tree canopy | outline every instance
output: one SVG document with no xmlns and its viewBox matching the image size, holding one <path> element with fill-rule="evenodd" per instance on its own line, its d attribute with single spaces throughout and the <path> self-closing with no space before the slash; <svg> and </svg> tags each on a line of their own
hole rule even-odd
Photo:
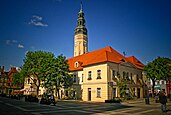
<svg viewBox="0 0 171 115">
<path fill-rule="evenodd" d="M 152 89 L 153 95 L 154 93 L 154 88 L 156 79 L 157 80 L 164 80 L 168 81 L 166 80 L 171 80 L 171 59 L 163 57 L 159 57 L 157 58 L 151 62 L 150 62 L 144 67 L 144 71 L 145 71 L 148 78 L 152 80 L 153 84 Z"/>
<path fill-rule="evenodd" d="M 33 83 L 37 88 L 37 94 L 38 96 L 40 86 L 44 87 L 48 89 L 50 87 L 56 86 L 56 88 L 57 88 L 61 87 L 61 83 L 65 83 L 68 79 L 69 78 L 70 80 L 69 73 L 69 69 L 68 71 L 69 66 L 65 57 L 66 56 L 61 55 L 57 57 L 55 57 L 53 53 L 50 52 L 38 51 L 33 52 L 29 51 L 26 55 L 24 61 L 21 71 L 18 75 L 17 73 L 14 81 L 17 81 L 14 83 L 19 83 L 25 79 L 26 78 L 30 78 L 33 82 Z"/>
<path fill-rule="evenodd" d="M 51 73 L 46 76 L 44 80 L 44 86 L 50 90 L 52 91 L 52 87 L 53 88 L 55 89 L 57 94 L 56 93 L 56 97 L 58 93 L 58 98 L 60 98 L 59 91 L 60 88 L 63 87 L 67 88 L 68 87 L 72 85 L 72 79 L 70 75 L 69 74 L 69 65 L 67 63 L 66 57 L 62 55 L 60 55 L 56 58 L 54 58 L 53 63 L 53 65 L 51 67 Z"/>
<path fill-rule="evenodd" d="M 156 80 L 166 80 L 167 78 L 171 78 L 171 59 L 167 58 L 163 58 L 159 57 L 157 58 L 151 62 L 150 62 L 144 67 L 144 71 L 146 72 L 148 78 Z"/>
</svg>

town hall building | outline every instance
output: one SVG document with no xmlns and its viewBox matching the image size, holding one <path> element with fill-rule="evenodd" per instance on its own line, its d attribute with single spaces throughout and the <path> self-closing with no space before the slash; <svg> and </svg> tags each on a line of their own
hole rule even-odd
<svg viewBox="0 0 171 115">
<path fill-rule="evenodd" d="M 147 91 L 144 84 L 144 77 L 142 74 L 144 64 L 142 63 L 134 56 L 125 57 L 110 46 L 93 51 L 89 52 L 88 49 L 88 33 L 85 22 L 84 13 L 81 5 L 80 10 L 78 14 L 77 25 L 75 29 L 74 40 L 74 57 L 68 59 L 68 61 L 70 73 L 73 77 L 74 85 L 73 83 L 72 90 L 72 96 L 76 99 L 80 99 L 84 101 L 90 101 L 103 102 L 107 100 L 113 99 L 117 97 L 123 97 L 122 93 L 121 95 L 121 90 L 125 90 L 127 96 L 133 96 L 139 98 L 141 98 L 145 96 Z M 121 89 L 120 85 L 124 82 L 125 80 L 125 89 Z"/>
</svg>

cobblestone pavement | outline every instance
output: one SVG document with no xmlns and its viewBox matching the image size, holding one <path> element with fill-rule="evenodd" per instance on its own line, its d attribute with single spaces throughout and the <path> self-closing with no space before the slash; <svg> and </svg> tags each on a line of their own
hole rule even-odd
<svg viewBox="0 0 171 115">
<path fill-rule="evenodd" d="M 26 102 L 19 100 L 12 99 L 1 97 L 0 98 L 0 115 L 32 115 L 30 114 L 35 115 L 132 115 L 130 114 L 138 115 L 163 115 L 167 114 L 168 115 L 170 114 L 171 115 L 171 111 L 169 111 L 166 113 L 162 113 L 160 109 L 160 104 L 158 103 L 150 102 L 149 106 L 145 104 L 143 100 L 132 101 L 126 102 L 120 104 L 100 103 L 88 102 L 68 101 L 58 101 L 56 105 L 57 106 L 49 105 L 45 105 L 37 103 Z M 168 109 L 169 108 L 171 107 L 170 101 L 167 105 Z"/>
</svg>

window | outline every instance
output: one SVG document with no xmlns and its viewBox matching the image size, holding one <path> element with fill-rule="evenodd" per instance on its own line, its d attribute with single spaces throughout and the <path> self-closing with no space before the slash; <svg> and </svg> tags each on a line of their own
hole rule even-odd
<svg viewBox="0 0 171 115">
<path fill-rule="evenodd" d="M 82 81 L 83 83 L 83 78 L 84 74 L 82 74 Z"/>
<path fill-rule="evenodd" d="M 116 78 L 115 75 L 116 74 L 114 69 L 113 71 L 112 69 L 112 79 L 114 80 Z"/>
<path fill-rule="evenodd" d="M 164 84 L 164 81 L 162 81 L 162 84 Z"/>
<path fill-rule="evenodd" d="M 97 70 L 97 79 L 101 79 L 101 70 Z"/>
<path fill-rule="evenodd" d="M 137 73 L 137 78 L 139 78 L 139 75 Z"/>
<path fill-rule="evenodd" d="M 123 73 L 123 79 L 125 79 L 125 77 L 126 73 L 124 71 Z"/>
<path fill-rule="evenodd" d="M 126 77 L 127 81 L 129 78 L 129 72 L 127 72 Z"/>
<path fill-rule="evenodd" d="M 90 70 L 88 73 L 88 80 L 91 80 L 92 78 L 92 74 L 91 76 L 92 72 Z"/>
<path fill-rule="evenodd" d="M 78 77 L 78 83 L 80 83 L 80 77 Z"/>
<path fill-rule="evenodd" d="M 79 67 L 79 62 L 75 62 L 74 67 L 77 68 Z"/>
<path fill-rule="evenodd" d="M 132 73 L 130 73 L 130 80 L 132 80 Z"/>
<path fill-rule="evenodd" d="M 74 74 L 73 77 L 73 82 L 76 82 L 76 74 Z"/>
<path fill-rule="evenodd" d="M 101 88 L 97 88 L 97 98 L 101 98 Z"/>
<path fill-rule="evenodd" d="M 137 80 L 139 83 L 139 75 L 137 73 Z"/>
<path fill-rule="evenodd" d="M 28 84 L 30 84 L 30 78 L 28 78 L 27 83 Z"/>
</svg>

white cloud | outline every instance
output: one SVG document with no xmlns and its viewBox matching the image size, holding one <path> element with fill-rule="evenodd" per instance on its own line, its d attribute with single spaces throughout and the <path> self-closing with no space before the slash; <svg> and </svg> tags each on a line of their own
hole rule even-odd
<svg viewBox="0 0 171 115">
<path fill-rule="evenodd" d="M 28 24 L 36 26 L 45 27 L 49 26 L 41 20 L 43 20 L 43 18 L 41 16 L 33 15 L 32 18 Z"/>
<path fill-rule="evenodd" d="M 32 17 L 37 20 L 40 20 L 41 22 L 42 18 L 42 17 L 35 15 L 32 16 Z"/>
<path fill-rule="evenodd" d="M 16 40 L 6 40 L 6 44 L 9 45 L 17 44 L 19 42 Z"/>
<path fill-rule="evenodd" d="M 18 43 L 18 41 L 16 40 L 12 40 L 12 43 Z"/>
<path fill-rule="evenodd" d="M 24 48 L 24 45 L 23 45 L 16 40 L 6 40 L 6 45 L 15 46 L 19 48 Z"/>
<path fill-rule="evenodd" d="M 20 44 L 18 44 L 18 48 L 24 48 L 24 45 Z"/>
<path fill-rule="evenodd" d="M 10 40 L 6 40 L 6 44 L 9 45 L 10 45 Z"/>
</svg>

